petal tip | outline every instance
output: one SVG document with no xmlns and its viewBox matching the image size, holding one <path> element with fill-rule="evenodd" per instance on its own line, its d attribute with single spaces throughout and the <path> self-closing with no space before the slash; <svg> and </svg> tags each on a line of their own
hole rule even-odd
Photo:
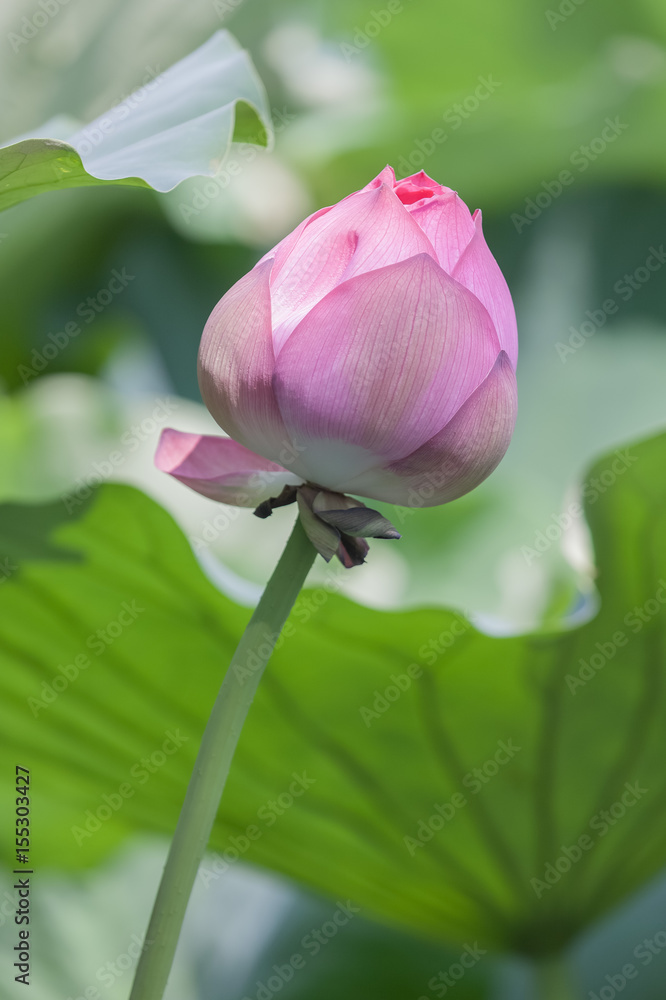
<svg viewBox="0 0 666 1000">
<path fill-rule="evenodd" d="M 182 432 L 172 428 L 164 428 L 160 436 L 154 458 L 154 465 L 160 471 L 171 474 L 194 449 L 202 436 L 186 432 Z"/>
</svg>

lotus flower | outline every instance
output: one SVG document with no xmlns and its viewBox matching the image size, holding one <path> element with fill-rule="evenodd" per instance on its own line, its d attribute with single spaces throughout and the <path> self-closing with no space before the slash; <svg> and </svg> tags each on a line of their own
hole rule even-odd
<svg viewBox="0 0 666 1000">
<path fill-rule="evenodd" d="M 410 507 L 440 505 L 471 491 L 493 471 L 506 451 L 515 425 L 517 338 L 515 315 L 508 287 L 483 237 L 479 210 L 472 215 L 457 194 L 420 172 L 399 181 L 388 166 L 363 189 L 309 216 L 221 298 L 205 326 L 199 353 L 199 382 L 205 404 L 229 438 L 164 431 L 156 457 L 157 466 L 209 498 L 235 505 L 257 507 L 260 515 L 295 498 L 329 529 L 327 559 L 345 537 L 360 537 L 371 523 L 376 534 L 393 537 L 385 520 L 342 494 L 350 494 Z"/>
</svg>

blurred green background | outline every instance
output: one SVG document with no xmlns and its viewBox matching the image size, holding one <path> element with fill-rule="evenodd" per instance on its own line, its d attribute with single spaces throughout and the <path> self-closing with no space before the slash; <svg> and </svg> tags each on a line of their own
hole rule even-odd
<svg viewBox="0 0 666 1000">
<path fill-rule="evenodd" d="M 276 134 L 275 151 L 261 154 L 195 215 L 183 216 L 202 184 L 194 179 L 166 195 L 121 187 L 54 192 L 0 215 L 0 500 L 50 500 L 109 478 L 138 486 L 170 511 L 197 550 L 205 542 L 205 567 L 224 591 L 249 606 L 273 567 L 291 525 L 287 514 L 258 525 L 248 512 L 226 511 L 153 471 L 152 457 L 162 426 L 214 432 L 216 426 L 198 401 L 195 354 L 206 317 L 223 293 L 306 214 L 366 184 L 388 161 L 402 174 L 421 168 L 483 212 L 486 237 L 514 294 L 520 334 L 519 421 L 507 458 L 480 489 L 446 508 L 388 513 L 404 535 L 399 544 L 374 542 L 368 564 L 339 582 L 343 593 L 374 608 L 397 609 L 444 604 L 464 611 L 479 628 L 499 636 L 586 614 L 594 598 L 590 540 L 580 522 L 539 552 L 539 539 L 571 500 L 588 461 L 665 424 L 666 320 L 663 274 L 644 270 L 648 256 L 662 253 L 666 218 L 666 8 L 655 0 L 625 3 L 472 0 L 456 7 L 431 0 L 308 2 L 245 0 L 109 0 L 93 4 L 70 0 L 18 50 L 10 39 L 40 7 L 7 0 L 0 11 L 0 142 L 33 129 L 60 111 L 87 121 L 200 45 L 218 28 L 227 27 L 250 52 L 268 92 Z M 170 997 L 257 997 L 257 987 L 310 928 L 330 919 L 331 904 L 259 869 L 238 869 L 201 897 L 184 937 Z M 106 961 L 127 951 L 132 934 L 142 935 L 165 842 L 140 839 L 102 868 L 80 876 L 46 875 L 37 916 L 43 970 L 31 991 L 35 1000 L 74 999 Z M 456 962 L 460 952 L 359 918 L 319 961 L 280 990 L 284 997 L 438 997 L 427 981 Z M 590 991 L 603 984 L 610 956 L 663 925 L 664 885 L 657 882 L 578 942 L 577 970 Z M 104 288 L 114 267 L 136 276 L 121 295 L 35 377 L 22 376 L 53 331 L 61 330 L 84 300 Z M 450 992 L 458 998 L 532 999 L 529 972 L 518 959 L 483 962 Z M 666 954 L 623 990 L 629 1000 L 663 998 Z M 129 971 L 100 990 L 108 1000 L 127 996 Z M 0 996 L 13 997 L 8 956 L 0 957 Z M 107 458 L 121 443 L 122 460 L 111 472 Z"/>
</svg>

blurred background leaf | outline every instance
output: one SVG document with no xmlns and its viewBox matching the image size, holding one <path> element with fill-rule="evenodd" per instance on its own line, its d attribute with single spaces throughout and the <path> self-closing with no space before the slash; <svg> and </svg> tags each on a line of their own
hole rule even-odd
<svg viewBox="0 0 666 1000">
<path fill-rule="evenodd" d="M 483 210 L 485 232 L 515 295 L 521 341 L 519 423 L 508 456 L 489 481 L 467 498 L 439 509 L 390 512 L 404 532 L 399 545 L 374 544 L 370 563 L 343 578 L 321 570 L 313 577 L 365 604 L 390 609 L 446 604 L 466 611 L 480 628 L 501 634 L 587 619 L 594 600 L 592 552 L 580 518 L 558 533 L 556 519 L 581 495 L 592 456 L 663 427 L 664 303 L 660 273 L 643 282 L 633 277 L 663 238 L 666 216 L 664 189 L 665 15 L 657 0 L 630 5 L 582 3 L 561 20 L 560 6 L 513 0 L 500 8 L 485 0 L 452 9 L 429 0 L 411 0 L 386 21 L 387 4 L 242 0 L 99 0 L 70 0 L 52 17 L 13 0 L 1 7 L 0 142 L 31 131 L 59 111 L 88 122 L 204 43 L 218 27 L 230 28 L 251 56 L 268 91 L 276 150 L 244 162 L 236 177 L 222 171 L 209 188 L 194 179 L 167 196 L 121 186 L 50 193 L 3 213 L 0 225 L 0 380 L 0 497 L 15 502 L 59 499 L 81 515 L 94 484 L 109 477 L 134 483 L 172 511 L 215 584 L 250 606 L 276 560 L 290 520 L 275 518 L 259 540 L 255 518 L 204 500 L 153 472 L 152 457 L 159 432 L 168 422 L 199 433 L 216 431 L 199 402 L 194 363 L 202 326 L 219 296 L 307 213 L 362 186 L 388 161 L 402 171 L 421 168 Z M 41 917 L 41 940 L 50 942 L 35 1000 L 57 1000 L 98 983 L 96 969 L 128 949 L 127 927 L 142 933 L 165 848 L 134 848 L 88 876 L 56 874 Z M 257 995 L 255 984 L 276 959 L 271 929 L 285 924 L 295 891 L 283 882 L 268 888 L 239 864 L 200 894 L 192 908 L 173 983 L 173 996 Z M 411 937 L 392 934 L 373 952 L 379 925 L 370 924 L 361 970 L 351 940 L 359 923 L 338 939 L 340 991 L 389 996 L 384 970 L 399 955 L 406 975 L 395 974 L 394 987 L 408 997 L 433 996 L 427 981 L 453 959 L 421 953 Z M 663 930 L 664 895 L 656 889 L 579 940 L 574 954 L 582 995 L 600 990 L 640 943 Z M 114 268 L 136 277 L 38 372 L 34 357 L 107 286 Z M 490 984 L 464 979 L 456 991 L 481 989 L 495 1000 L 535 1000 L 530 971 L 513 961 Z M 663 1000 L 663 953 L 622 991 L 629 1000 Z M 618 305 L 564 362 L 557 352 L 611 297 Z M 628 126 L 601 153 L 606 117 Z M 311 965 L 312 993 L 327 990 L 328 966 Z M 103 992 L 112 1000 L 126 996 L 128 973 Z M 43 554 L 64 554 L 45 524 Z M 570 170 L 573 182 L 554 195 L 561 170 Z M 536 540 L 548 533 L 550 545 L 534 556 Z M 18 538 L 16 524 L 7 520 L 3 537 Z M 297 913 L 293 921 L 295 951 L 300 940 Z M 619 293 L 627 274 L 637 287 Z M 320 925 L 331 903 L 320 900 Z"/>
<path fill-rule="evenodd" d="M 540 956 L 566 946 L 602 914 L 656 875 L 664 861 L 663 715 L 664 679 L 662 628 L 666 604 L 665 435 L 601 458 L 587 478 L 614 487 L 586 498 L 599 571 L 600 610 L 592 620 L 573 629 L 505 639 L 484 636 L 459 615 L 445 611 L 373 612 L 319 588 L 300 598 L 245 726 L 211 845 L 222 868 L 204 867 L 199 876 L 206 886 L 240 856 L 299 879 L 336 899 L 350 899 L 368 913 L 445 942 Z M 2 737 L 39 775 L 45 790 L 35 799 L 34 824 L 49 831 L 49 843 L 36 845 L 34 865 L 85 866 L 97 862 L 134 830 L 169 832 L 175 821 L 210 703 L 248 614 L 215 591 L 200 573 L 182 533 L 152 501 L 128 487 L 105 486 L 72 519 L 25 506 L 19 540 L 50 517 L 51 555 L 14 549 L 0 594 L 3 664 Z"/>
<path fill-rule="evenodd" d="M 138 90 L 83 127 L 66 117 L 53 118 L 31 134 L 0 147 L 0 212 L 36 195 L 65 188 L 117 183 L 151 187 L 162 192 L 169 191 L 188 178 L 213 176 L 222 168 L 233 143 L 269 145 L 270 125 L 265 93 L 249 57 L 228 32 L 218 31 L 201 47 L 163 73 L 155 74 Z"/>
</svg>

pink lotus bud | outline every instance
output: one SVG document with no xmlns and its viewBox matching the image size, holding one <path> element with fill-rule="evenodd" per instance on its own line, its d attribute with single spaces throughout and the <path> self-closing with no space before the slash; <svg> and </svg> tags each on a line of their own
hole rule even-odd
<svg viewBox="0 0 666 1000">
<path fill-rule="evenodd" d="M 278 494 L 284 486 L 308 483 L 338 494 L 350 493 L 407 506 L 432 506 L 453 500 L 477 486 L 498 465 L 509 443 L 515 422 L 517 339 L 515 316 L 507 284 L 483 237 L 480 211 L 471 214 L 455 192 L 436 183 L 422 172 L 399 181 L 388 166 L 368 186 L 307 218 L 223 296 L 206 323 L 199 354 L 199 386 L 208 409 L 233 441 L 168 432 L 157 456 L 158 465 L 204 494 L 229 503 L 251 506 Z"/>
</svg>

